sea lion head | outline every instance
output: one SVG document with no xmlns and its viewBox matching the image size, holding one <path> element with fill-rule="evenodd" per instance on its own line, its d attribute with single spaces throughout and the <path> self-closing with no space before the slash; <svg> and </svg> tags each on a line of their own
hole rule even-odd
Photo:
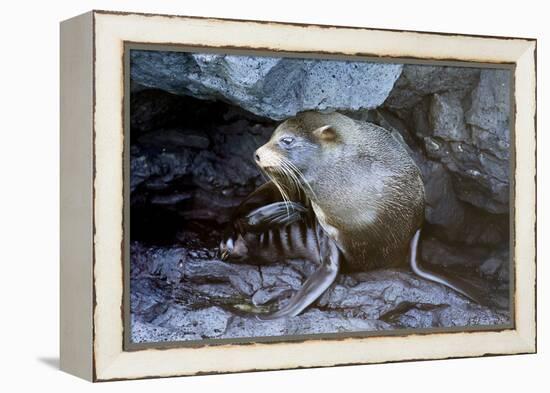
<svg viewBox="0 0 550 393">
<path fill-rule="evenodd" d="M 321 172 L 320 167 L 324 163 L 334 162 L 334 159 L 327 159 L 328 156 L 337 155 L 339 151 L 346 142 L 346 133 L 342 130 L 352 127 L 348 124 L 352 120 L 337 113 L 303 112 L 285 121 L 277 127 L 268 142 L 256 150 L 254 157 L 256 164 L 284 191 L 291 192 L 295 189 L 305 191 L 311 199 L 312 195 L 311 184 L 313 179 Z"/>
</svg>

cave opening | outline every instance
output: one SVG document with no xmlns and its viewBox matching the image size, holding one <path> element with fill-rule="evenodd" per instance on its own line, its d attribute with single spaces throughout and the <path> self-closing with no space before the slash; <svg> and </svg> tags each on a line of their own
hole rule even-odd
<svg viewBox="0 0 550 393">
<path fill-rule="evenodd" d="M 153 246 L 182 246 L 191 250 L 206 249 L 213 251 L 217 246 L 233 209 L 251 192 L 265 181 L 252 159 L 254 150 L 268 140 L 277 123 L 270 119 L 259 117 L 233 105 L 220 101 L 202 100 L 188 96 L 180 96 L 153 89 L 133 92 L 130 105 L 131 120 L 130 143 L 131 188 L 130 209 L 130 240 Z"/>
</svg>

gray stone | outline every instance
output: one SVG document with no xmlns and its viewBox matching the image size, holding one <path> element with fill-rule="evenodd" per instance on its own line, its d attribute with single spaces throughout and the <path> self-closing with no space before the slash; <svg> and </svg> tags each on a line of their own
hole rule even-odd
<svg viewBox="0 0 550 393">
<path fill-rule="evenodd" d="M 168 328 L 164 328 L 154 324 L 142 322 L 142 321 L 133 317 L 132 322 L 131 338 L 134 343 L 168 342 L 192 340 L 201 340 L 200 336 L 193 333 L 187 334 L 183 331 Z"/>
<path fill-rule="evenodd" d="M 457 182 L 458 175 L 451 171 L 448 166 L 458 172 L 458 165 L 446 156 L 453 154 L 453 145 L 456 149 L 458 143 L 446 142 L 441 138 L 417 135 L 411 130 L 407 124 L 391 112 L 384 109 L 378 109 L 368 114 L 369 120 L 391 131 L 398 141 L 402 143 L 419 167 L 424 180 L 426 204 L 425 215 L 425 220 L 431 227 L 435 227 L 439 237 L 449 242 L 458 242 L 468 246 L 477 245 L 499 245 L 507 241 L 508 236 L 506 219 L 505 215 L 497 215 L 489 214 L 482 209 L 478 209 L 458 198 L 457 185 L 463 188 L 459 191 L 466 194 L 472 188 L 480 187 L 474 183 L 465 185 Z M 418 146 L 419 139 L 424 143 L 424 150 Z M 441 156 L 446 158 L 442 160 L 446 165 L 435 159 Z M 425 130 L 432 130 L 428 124 Z"/>
<path fill-rule="evenodd" d="M 502 159 L 508 159 L 510 137 L 509 126 L 510 128 L 509 120 L 511 93 L 510 87 L 511 75 L 510 71 L 504 70 L 485 70 L 481 72 L 479 84 L 471 93 L 472 104 L 466 115 L 466 120 L 468 124 L 475 127 L 476 132 L 472 134 L 475 144 L 481 149 L 488 150 L 494 155 Z"/>
<path fill-rule="evenodd" d="M 173 304 L 166 312 L 160 315 L 151 323 L 158 326 L 175 330 L 190 335 L 198 336 L 202 338 L 212 338 L 222 336 L 226 331 L 230 316 L 230 314 L 221 308 L 216 306 L 204 308 L 190 312 L 183 307 Z"/>
<path fill-rule="evenodd" d="M 500 160 L 489 152 L 483 151 L 473 144 L 453 141 L 449 139 L 443 140 L 440 133 L 440 138 L 428 137 L 423 138 L 425 148 L 429 158 L 442 163 L 452 175 L 453 187 L 457 198 L 489 212 L 499 214 L 508 213 L 509 205 L 509 182 L 508 178 L 509 170 L 509 162 L 505 160 Z"/>
<path fill-rule="evenodd" d="M 171 182 L 184 175 L 191 173 L 193 169 L 192 165 L 194 157 L 194 153 L 189 150 L 176 151 L 167 151 L 166 149 L 154 150 L 135 146 L 131 148 L 130 157 L 130 187 L 132 192 L 143 183 L 145 187 L 153 190 L 166 189 Z"/>
<path fill-rule="evenodd" d="M 425 217 L 428 222 L 454 232 L 455 229 L 462 228 L 465 213 L 462 205 L 455 195 L 451 177 L 442 164 L 432 161 L 426 160 L 421 167 L 425 181 L 425 190 L 426 204 Z"/>
<path fill-rule="evenodd" d="M 493 279 L 497 279 L 500 283 L 507 284 L 510 279 L 509 271 L 510 267 L 510 261 L 509 254 L 508 250 L 502 250 L 493 252 L 481 265 L 480 268 L 480 272 L 484 275 Z M 504 285 L 504 288 L 507 288 L 507 285 Z"/>
<path fill-rule="evenodd" d="M 507 203 L 508 199 L 510 140 L 510 80 L 511 76 L 510 71 L 502 70 L 486 70 L 481 73 L 479 85 L 472 91 L 472 106 L 466 114 L 466 122 L 471 125 L 473 143 L 482 153 L 480 159 L 482 165 L 495 184 L 494 189 L 498 188 L 498 194 L 503 203 Z"/>
<path fill-rule="evenodd" d="M 441 138 L 448 141 L 467 141 L 470 139 L 465 124 L 461 100 L 459 95 L 455 93 L 432 94 L 429 116 L 433 136 Z"/>
<path fill-rule="evenodd" d="M 170 206 L 175 205 L 182 202 L 191 200 L 193 197 L 193 192 L 176 192 L 169 194 L 165 194 L 153 195 L 150 200 L 150 203 L 154 205 L 165 205 Z"/>
<path fill-rule="evenodd" d="M 457 267 L 467 269 L 477 268 L 483 264 L 488 255 L 487 251 L 482 247 L 478 247 L 448 244 L 435 237 L 426 237 L 422 239 L 421 255 L 421 259 L 432 264 L 444 267 Z"/>
<path fill-rule="evenodd" d="M 428 159 L 441 162 L 451 174 L 456 194 L 459 199 L 489 212 L 499 214 L 507 213 L 509 201 L 509 148 L 510 132 L 509 127 L 510 105 L 510 71 L 454 67 L 444 67 L 412 65 L 406 65 L 394 88 L 383 106 L 399 114 L 403 118 L 409 118 L 414 126 L 414 134 L 423 141 L 424 148 Z"/>
<path fill-rule="evenodd" d="M 170 148 L 187 147 L 201 149 L 207 149 L 210 143 L 208 136 L 204 132 L 196 130 L 169 129 L 167 130 L 153 131 L 152 133 L 148 133 L 139 138 L 139 143 L 145 146 L 153 146 L 159 148 Z"/>
<path fill-rule="evenodd" d="M 475 68 L 434 66 L 422 65 L 405 65 L 401 74 L 388 98 L 385 103 L 386 107 L 394 109 L 410 109 L 417 105 L 424 97 L 436 93 L 441 93 L 451 91 L 462 93 L 469 91 L 474 87 L 478 80 L 480 70 Z"/>
<path fill-rule="evenodd" d="M 208 338 L 230 338 L 389 330 L 397 329 L 505 324 L 509 322 L 506 298 L 491 292 L 491 306 L 478 305 L 442 285 L 424 280 L 405 270 L 393 269 L 379 270 L 365 273 L 341 274 L 331 288 L 311 307 L 297 317 L 261 322 L 254 317 L 254 312 L 263 312 L 285 304 L 291 292 L 299 289 L 306 277 L 315 267 L 313 263 L 302 261 L 261 266 L 225 263 L 215 259 L 193 258 L 188 250 L 181 248 L 145 247 L 138 243 L 132 243 L 132 283 L 131 288 L 132 336 L 133 342 L 152 342 L 198 340 Z M 178 271 L 179 281 L 174 279 L 174 268 Z M 185 260 L 177 259 L 186 254 Z"/>
<path fill-rule="evenodd" d="M 161 89 L 174 94 L 188 95 L 202 99 L 216 100 L 220 99 L 230 102 L 258 115 L 278 120 L 290 117 L 301 111 L 310 110 L 328 111 L 333 110 L 357 110 L 375 108 L 384 102 L 401 72 L 402 65 L 330 60 L 320 60 L 205 54 L 195 54 L 179 52 L 141 51 L 135 49 L 131 54 L 131 76 L 133 81 L 143 86 Z"/>
<path fill-rule="evenodd" d="M 501 267 L 503 261 L 498 258 L 492 257 L 483 262 L 480 268 L 481 272 L 487 275 L 492 276 L 490 275 L 495 275 Z"/>
<path fill-rule="evenodd" d="M 157 276 L 169 283 L 179 283 L 185 275 L 184 267 L 186 266 L 187 254 L 186 249 L 177 247 L 167 248 L 148 248 L 142 247 L 138 242 L 132 243 L 132 251 L 131 276 L 135 277 L 143 275 L 148 276 Z"/>
<path fill-rule="evenodd" d="M 402 106 L 396 109 L 402 113 L 410 111 L 415 123 L 415 133 L 422 141 L 429 159 L 441 162 L 451 174 L 455 192 L 459 199 L 487 211 L 498 214 L 507 213 L 509 198 L 509 123 L 510 107 L 509 70 L 487 70 L 479 71 L 449 67 L 446 72 L 436 71 L 424 72 L 414 68 L 405 67 L 402 76 L 398 81 L 387 106 L 404 100 L 409 88 L 415 87 L 414 94 L 420 97 L 416 102 L 416 107 Z M 427 77 L 442 74 L 454 77 L 438 83 Z M 463 84 L 459 85 L 460 75 L 464 75 Z M 475 81 L 477 85 L 471 85 Z"/>
</svg>

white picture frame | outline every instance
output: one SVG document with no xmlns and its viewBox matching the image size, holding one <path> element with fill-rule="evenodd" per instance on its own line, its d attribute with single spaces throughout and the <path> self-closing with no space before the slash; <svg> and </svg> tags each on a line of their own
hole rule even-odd
<svg viewBox="0 0 550 393">
<path fill-rule="evenodd" d="M 61 369 L 91 381 L 98 381 L 327 366 L 524 353 L 536 353 L 536 125 L 536 39 L 475 36 L 388 30 L 175 16 L 92 11 L 61 23 L 61 349 Z M 369 56 L 387 59 L 407 59 L 418 62 L 454 61 L 512 65 L 514 69 L 514 99 L 515 105 L 513 149 L 513 197 L 514 321 L 511 329 L 362 337 L 344 337 L 336 339 L 311 339 L 301 342 L 281 342 L 170 347 L 163 349 L 148 348 L 124 350 L 124 233 L 124 53 L 126 43 L 203 47 L 222 51 L 231 49 L 352 56 Z"/>
</svg>

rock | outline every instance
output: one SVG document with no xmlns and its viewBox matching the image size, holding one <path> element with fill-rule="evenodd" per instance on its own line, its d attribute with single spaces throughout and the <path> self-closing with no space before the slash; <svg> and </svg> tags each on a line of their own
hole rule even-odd
<svg viewBox="0 0 550 393">
<path fill-rule="evenodd" d="M 139 85 L 141 89 L 135 90 L 132 86 L 130 101 L 130 122 L 132 143 L 136 143 L 136 138 L 145 133 L 170 129 L 184 129 L 200 131 L 212 124 L 225 122 L 224 118 L 228 109 L 228 105 L 221 102 L 199 100 L 192 97 L 172 94 L 159 89 L 152 89 Z M 232 109 L 236 116 L 249 118 L 254 115 L 239 108 Z M 262 119 L 257 118 L 257 123 L 263 123 Z"/>
<path fill-rule="evenodd" d="M 471 90 L 477 82 L 480 74 L 479 69 L 473 68 L 418 65 L 404 65 L 403 70 L 392 91 L 383 106 L 396 110 L 403 109 L 410 109 L 417 105 L 424 97 L 436 93 L 440 93 L 452 91 L 459 93 L 464 93 Z"/>
<path fill-rule="evenodd" d="M 139 185 L 151 190 L 163 190 L 168 188 L 171 183 L 186 175 L 192 173 L 195 154 L 189 150 L 174 151 L 165 149 L 160 149 L 144 148 L 138 145 L 131 147 L 130 156 L 130 189 L 133 193 Z"/>
<path fill-rule="evenodd" d="M 259 337 L 289 335 L 319 334 L 361 331 L 376 331 L 385 330 L 391 326 L 383 321 L 381 321 L 350 317 L 343 319 L 341 314 L 337 312 L 323 311 L 316 309 L 312 309 L 305 312 L 298 317 L 258 323 L 258 321 L 251 318 L 237 317 L 231 324 L 227 332 L 228 338 L 245 337 Z"/>
<path fill-rule="evenodd" d="M 427 133 L 422 135 L 412 129 L 392 112 L 382 108 L 372 111 L 367 114 L 358 115 L 387 129 L 403 144 L 420 169 L 424 180 L 426 204 L 425 215 L 426 224 L 423 231 L 436 233 L 438 237 L 448 242 L 461 243 L 466 247 L 483 245 L 498 246 L 508 241 L 508 217 L 504 215 L 495 215 L 466 203 L 458 198 L 455 188 L 458 181 L 454 173 L 449 170 L 447 166 L 432 158 L 437 156 L 438 151 L 446 146 L 445 142 L 438 138 L 428 138 L 430 126 L 426 127 Z M 419 137 L 425 138 L 421 142 L 431 141 L 423 149 L 419 145 Z M 425 124 L 429 124 L 427 117 Z M 470 187 L 477 187 L 474 183 Z M 461 192 L 467 192 L 467 188 Z M 433 148 L 434 152 L 430 152 Z M 466 256 L 470 255 L 466 252 Z"/>
<path fill-rule="evenodd" d="M 133 315 L 141 321 L 149 323 L 159 315 L 163 314 L 169 308 L 169 303 L 165 302 L 166 298 L 165 290 L 167 286 L 162 280 L 148 279 L 144 276 L 139 276 L 139 279 L 132 279 L 130 283 L 131 285 L 131 314 Z"/>
<path fill-rule="evenodd" d="M 383 106 L 395 112 L 402 117 L 409 118 L 414 126 L 413 132 L 421 140 L 428 159 L 442 163 L 450 173 L 456 195 L 458 199 L 495 214 L 508 213 L 509 195 L 509 156 L 510 72 L 506 70 L 481 70 L 468 68 L 412 66 L 405 66 L 392 92 Z"/>
<path fill-rule="evenodd" d="M 134 87 L 130 102 L 130 124 L 133 136 L 140 133 L 163 128 L 175 120 L 185 105 L 182 99 L 175 95 L 167 94 L 160 90 L 148 89 L 136 91 Z"/>
<path fill-rule="evenodd" d="M 424 280 L 407 271 L 396 269 L 379 270 L 365 273 L 341 274 L 336 283 L 311 307 L 297 317 L 261 322 L 255 319 L 251 311 L 256 303 L 264 311 L 274 306 L 264 305 L 274 300 L 278 308 L 286 302 L 291 291 L 296 291 L 315 267 L 313 263 L 302 261 L 261 266 L 229 264 L 209 257 L 209 253 L 196 257 L 184 248 L 146 247 L 134 241 L 131 248 L 132 261 L 131 288 L 132 338 L 134 342 L 197 340 L 208 338 L 229 338 L 388 330 L 407 328 L 420 328 L 500 324 L 509 323 L 506 298 L 491 292 L 493 307 L 477 305 L 453 291 L 439 284 Z"/>
<path fill-rule="evenodd" d="M 462 229 L 462 225 L 464 221 L 465 215 L 464 207 L 457 198 L 454 190 L 451 177 L 442 164 L 432 161 L 426 160 L 421 166 L 423 177 L 425 180 L 425 187 L 426 207 L 425 216 L 427 221 L 432 224 L 444 228 L 452 233 L 456 235 L 457 230 Z"/>
<path fill-rule="evenodd" d="M 150 146 L 160 148 L 166 148 L 167 146 L 171 148 L 177 148 L 186 147 L 200 149 L 206 149 L 209 147 L 210 143 L 208 135 L 201 131 L 195 130 L 170 129 L 166 130 L 154 131 L 146 134 L 139 138 L 139 143 L 144 146 Z"/>
<path fill-rule="evenodd" d="M 204 150 L 199 147 L 210 143 L 207 138 L 199 134 L 186 135 L 179 132 L 172 134 L 158 139 L 177 139 L 178 142 L 167 144 L 162 148 L 153 143 L 133 146 L 130 153 L 131 174 L 130 178 L 131 192 L 135 191 L 138 186 L 151 190 L 164 190 L 176 185 L 187 177 L 187 182 L 209 192 L 214 191 L 221 195 L 222 190 L 232 189 L 236 191 L 241 187 L 249 188 L 248 193 L 263 182 L 260 174 L 252 160 L 253 151 L 259 146 L 254 139 L 228 135 L 225 139 L 229 142 L 223 153 L 224 157 L 214 151 L 219 148 L 220 140 L 224 134 L 215 137 L 213 150 Z"/>
<path fill-rule="evenodd" d="M 242 56 L 133 50 L 131 54 L 131 77 L 133 82 L 147 87 L 161 89 L 174 94 L 191 96 L 205 100 L 225 100 L 258 115 L 278 120 L 284 119 L 306 110 L 328 111 L 333 110 L 357 110 L 375 108 L 384 102 L 401 72 L 402 65 L 344 61 Z"/>
<path fill-rule="evenodd" d="M 166 312 L 158 316 L 151 324 L 179 331 L 187 335 L 192 335 L 204 338 L 210 338 L 221 337 L 226 331 L 230 316 L 230 314 L 221 308 L 216 306 L 212 307 L 208 307 L 190 312 L 183 307 L 173 303 Z"/>
<path fill-rule="evenodd" d="M 149 276 L 152 275 L 157 276 L 168 283 L 179 283 L 184 276 L 184 268 L 187 257 L 187 253 L 185 249 L 177 247 L 171 248 L 145 248 L 136 242 L 131 245 L 132 253 L 131 276 L 135 277 L 143 275 Z"/>
<path fill-rule="evenodd" d="M 153 195 L 150 199 L 150 203 L 153 205 L 165 205 L 169 206 L 176 205 L 185 201 L 190 201 L 193 197 L 193 193 L 189 192 L 175 192 L 167 195 Z"/>
<path fill-rule="evenodd" d="M 479 267 L 489 255 L 485 248 L 481 247 L 476 247 L 454 246 L 443 242 L 435 237 L 426 236 L 422 238 L 421 251 L 421 260 L 444 267 L 452 266 L 467 269 L 474 269 Z"/>
<path fill-rule="evenodd" d="M 507 161 L 509 157 L 510 141 L 509 123 L 510 103 L 510 85 L 511 75 L 509 71 L 503 70 L 485 70 L 481 72 L 479 84 L 471 93 L 472 104 L 466 115 L 466 122 L 473 127 L 472 137 L 476 146 L 481 149 L 486 150 L 499 159 Z"/>
<path fill-rule="evenodd" d="M 490 255 L 480 266 L 480 270 L 482 274 L 490 278 L 498 280 L 502 284 L 508 284 L 510 280 L 510 263 L 509 254 L 508 250 L 497 250 Z M 507 289 L 507 285 L 503 287 Z"/>
<path fill-rule="evenodd" d="M 483 274 L 490 276 L 495 275 L 502 266 L 502 260 L 498 258 L 492 257 L 488 259 L 481 265 L 480 269 Z"/>
<path fill-rule="evenodd" d="M 466 115 L 466 122 L 471 126 L 473 144 L 480 152 L 479 161 L 486 178 L 485 182 L 490 190 L 492 198 L 496 203 L 488 206 L 489 210 L 500 213 L 507 212 L 509 200 L 510 124 L 510 82 L 511 78 L 510 71 L 504 70 L 485 70 L 481 72 L 479 84 L 473 91 L 471 95 L 472 104 Z M 475 194 L 466 200 L 479 206 L 481 204 L 476 202 L 481 198 Z"/>
<path fill-rule="evenodd" d="M 465 142 L 470 140 L 469 134 L 464 121 L 464 114 L 460 97 L 457 93 L 443 93 L 441 94 L 433 94 L 431 100 L 429 116 L 433 136 L 449 141 Z"/>
<path fill-rule="evenodd" d="M 472 143 L 457 142 L 449 139 L 445 140 L 440 138 L 424 137 L 425 148 L 429 158 L 442 163 L 452 174 L 453 187 L 457 197 L 461 200 L 487 211 L 497 214 L 508 213 L 509 194 L 508 161 L 502 161 L 491 154 L 478 148 Z"/>
<path fill-rule="evenodd" d="M 172 128 L 143 132 L 132 145 L 130 151 L 130 189 L 135 223 L 142 219 L 135 216 L 141 211 L 146 212 L 153 207 L 165 210 L 148 213 L 148 220 L 158 221 L 156 217 L 180 216 L 187 220 L 208 220 L 226 223 L 233 210 L 243 198 L 265 181 L 252 160 L 254 150 L 268 139 L 273 129 L 272 123 L 258 123 L 251 119 L 240 117 L 238 121 L 231 118 L 227 120 L 221 116 L 217 119 L 222 123 L 212 122 L 203 129 L 189 129 L 176 125 Z M 142 220 L 140 226 L 152 226 Z"/>
<path fill-rule="evenodd" d="M 198 340 L 202 338 L 195 334 L 185 334 L 185 332 L 179 332 L 169 328 L 165 328 L 152 324 L 143 322 L 139 319 L 133 318 L 131 322 L 132 328 L 131 335 L 131 339 L 133 343 L 169 342 L 191 340 Z"/>
</svg>

